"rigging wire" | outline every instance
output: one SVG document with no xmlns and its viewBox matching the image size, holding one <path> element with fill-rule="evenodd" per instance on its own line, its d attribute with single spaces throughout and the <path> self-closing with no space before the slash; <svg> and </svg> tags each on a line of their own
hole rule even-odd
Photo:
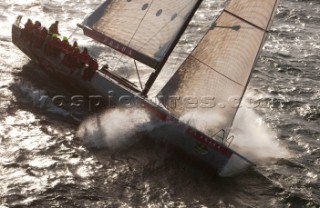
<svg viewBox="0 0 320 208">
<path fill-rule="evenodd" d="M 132 41 L 139 29 L 142 23 L 149 11 L 149 8 L 150 10 L 152 3 L 153 5 L 153 0 L 152 0 L 149 7 L 148 8 L 144 15 L 140 21 L 140 22 L 131 38 L 130 39 L 127 45 L 127 47 L 129 47 Z M 119 57 L 117 64 L 116 62 L 115 68 L 117 67 L 119 63 L 122 59 L 122 58 L 124 55 L 122 54 L 120 58 Z"/>
<path fill-rule="evenodd" d="M 134 58 L 134 62 L 136 69 L 137 74 L 139 81 L 141 89 L 143 90 L 143 88 L 140 75 L 137 65 L 136 61 Z"/>
<path fill-rule="evenodd" d="M 77 27 L 76 27 L 68 38 L 69 39 L 72 37 L 79 28 Z"/>
</svg>

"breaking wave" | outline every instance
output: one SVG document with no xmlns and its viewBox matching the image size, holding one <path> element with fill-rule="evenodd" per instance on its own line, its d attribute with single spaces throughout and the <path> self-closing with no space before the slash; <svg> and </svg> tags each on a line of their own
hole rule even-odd
<svg viewBox="0 0 320 208">
<path fill-rule="evenodd" d="M 141 109 L 127 108 L 117 108 L 115 109 L 108 110 L 101 114 L 96 114 L 83 122 L 78 129 L 77 136 L 83 139 L 85 145 L 90 147 L 97 148 L 107 148 L 113 150 L 125 148 L 138 141 L 139 137 L 135 135 L 147 131 L 153 128 L 153 126 L 150 122 L 150 115 Z"/>
<path fill-rule="evenodd" d="M 255 113 L 253 109 L 247 108 L 240 108 L 234 122 L 230 135 L 233 135 L 235 138 L 232 147 L 237 151 L 249 159 L 255 162 L 262 162 L 268 159 L 273 158 L 285 158 L 290 157 L 289 151 L 281 145 L 277 139 L 277 135 L 272 129 L 268 128 L 266 123 L 262 119 L 262 118 Z"/>
</svg>

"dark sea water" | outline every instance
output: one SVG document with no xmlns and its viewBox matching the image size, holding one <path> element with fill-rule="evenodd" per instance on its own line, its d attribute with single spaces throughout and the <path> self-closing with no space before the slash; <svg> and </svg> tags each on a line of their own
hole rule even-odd
<svg viewBox="0 0 320 208">
<path fill-rule="evenodd" d="M 240 152 L 256 162 L 257 166 L 231 178 L 222 178 L 202 170 L 162 147 L 155 145 L 148 136 L 143 136 L 136 132 L 141 126 L 148 131 L 148 115 L 140 111 L 112 109 L 102 115 L 104 130 L 97 131 L 93 121 L 79 122 L 75 117 L 74 110 L 65 106 L 59 107 L 51 100 L 56 95 L 72 96 L 74 92 L 45 73 L 11 43 L 11 25 L 19 14 L 41 22 L 48 26 L 56 19 L 60 21 L 60 32 L 77 40 L 80 45 L 85 46 L 103 62 L 113 63 L 113 56 L 108 49 L 83 36 L 75 25 L 98 6 L 99 1 L 44 0 L 40 1 L 33 0 L 17 1 L 5 0 L 0 3 L 0 133 L 0 208 L 13 207 L 169 207 L 320 207 L 320 29 L 320 0 L 282 0 L 267 43 L 255 70 L 246 95 L 247 104 L 252 100 L 260 104 L 254 108 L 248 104 L 240 109 L 234 128 L 242 128 L 233 145 Z M 175 68 L 192 49 L 203 33 L 222 8 L 222 2 L 205 1 L 188 30 L 177 47 L 167 67 L 167 74 L 172 74 Z M 84 139 L 78 137 L 84 126 L 92 129 L 92 137 Z M 49 96 L 44 100 L 34 99 L 39 96 Z M 87 114 L 86 109 L 76 113 Z M 159 80 L 165 80 L 164 74 Z"/>
</svg>

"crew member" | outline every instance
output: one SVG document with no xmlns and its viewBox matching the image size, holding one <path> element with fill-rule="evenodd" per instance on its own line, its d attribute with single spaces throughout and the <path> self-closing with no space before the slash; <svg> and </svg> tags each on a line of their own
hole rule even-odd
<svg viewBox="0 0 320 208">
<path fill-rule="evenodd" d="M 33 28 L 33 24 L 31 19 L 28 19 L 25 25 L 25 29 L 31 30 Z"/>
<path fill-rule="evenodd" d="M 67 37 L 63 37 L 63 39 L 61 43 L 61 49 L 63 53 L 68 54 L 66 53 L 71 53 L 72 51 L 72 46 L 70 45 Z"/>
<path fill-rule="evenodd" d="M 72 62 L 71 67 L 72 71 L 76 71 L 74 70 L 78 69 L 79 64 L 79 60 L 80 50 L 77 48 L 75 48 L 71 54 L 71 64 Z"/>
<path fill-rule="evenodd" d="M 89 69 L 94 72 L 98 70 L 98 66 L 99 67 L 96 59 L 92 58 L 90 58 L 89 63 Z"/>
<path fill-rule="evenodd" d="M 43 27 L 41 31 L 41 37 L 43 40 L 44 41 L 48 36 L 48 31 L 46 27 Z"/>
<path fill-rule="evenodd" d="M 59 22 L 57 20 L 56 22 L 52 24 L 49 28 L 49 32 L 52 34 L 55 34 L 60 35 L 58 28 L 58 26 Z"/>
<path fill-rule="evenodd" d="M 25 27 L 22 29 L 21 34 L 21 38 L 26 41 L 31 41 L 32 39 L 32 34 L 33 24 L 31 19 L 28 19 L 26 23 L 25 22 Z"/>
<path fill-rule="evenodd" d="M 79 55 L 79 68 L 82 68 L 89 63 L 90 57 L 89 52 L 88 54 L 88 49 L 85 47 L 81 53 Z"/>
<path fill-rule="evenodd" d="M 46 53 L 49 55 L 56 57 L 58 57 L 60 53 L 60 49 L 61 41 L 58 37 L 57 34 L 53 34 L 51 39 L 48 42 L 46 49 Z"/>
<path fill-rule="evenodd" d="M 61 63 L 66 66 L 70 69 L 72 70 L 72 72 L 76 70 L 77 69 L 79 64 L 78 59 L 79 61 L 79 56 L 80 52 L 79 49 L 75 49 L 73 52 L 65 54 L 65 55 Z"/>
<path fill-rule="evenodd" d="M 72 58 L 71 53 L 66 53 L 63 58 L 61 62 L 63 65 L 69 68 L 73 67 L 72 66 L 72 62 L 71 60 Z"/>
<path fill-rule="evenodd" d="M 74 49 L 79 49 L 78 46 L 77 40 L 76 42 L 75 40 L 72 47 L 72 51 L 76 50 Z"/>
<path fill-rule="evenodd" d="M 91 80 L 91 79 L 96 71 L 97 71 L 99 66 L 98 65 L 97 61 L 93 58 L 90 58 L 89 62 L 89 66 L 86 68 L 85 68 L 82 78 L 85 80 Z"/>
<path fill-rule="evenodd" d="M 41 48 L 45 42 L 46 38 L 47 40 L 48 35 L 48 31 L 46 27 L 43 27 L 40 34 L 40 38 L 38 47 Z"/>
<path fill-rule="evenodd" d="M 41 23 L 38 21 L 36 21 L 33 26 L 33 28 L 32 26 L 33 31 L 41 31 Z"/>
<path fill-rule="evenodd" d="M 41 36 L 41 23 L 38 21 L 36 21 L 33 27 L 33 41 L 34 39 L 33 44 L 33 46 L 36 48 L 41 48 L 42 43 Z"/>
</svg>

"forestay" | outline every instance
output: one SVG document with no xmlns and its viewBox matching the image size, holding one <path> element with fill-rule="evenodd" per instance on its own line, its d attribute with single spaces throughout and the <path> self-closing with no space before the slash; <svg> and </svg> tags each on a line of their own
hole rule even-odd
<svg viewBox="0 0 320 208">
<path fill-rule="evenodd" d="M 137 60 L 153 68 L 157 68 L 165 60 L 179 35 L 185 29 L 186 23 L 190 19 L 201 0 L 113 0 L 107 0 L 92 14 L 84 21 L 84 33 L 89 36 Z"/>
<path fill-rule="evenodd" d="M 227 6 L 195 49 L 165 86 L 159 94 L 160 100 L 175 116 L 180 117 L 197 118 L 194 125 L 203 124 L 199 129 L 211 135 L 222 129 L 225 129 L 231 126 L 249 80 L 252 70 L 265 40 L 278 3 L 277 0 L 232 0 Z"/>
</svg>

